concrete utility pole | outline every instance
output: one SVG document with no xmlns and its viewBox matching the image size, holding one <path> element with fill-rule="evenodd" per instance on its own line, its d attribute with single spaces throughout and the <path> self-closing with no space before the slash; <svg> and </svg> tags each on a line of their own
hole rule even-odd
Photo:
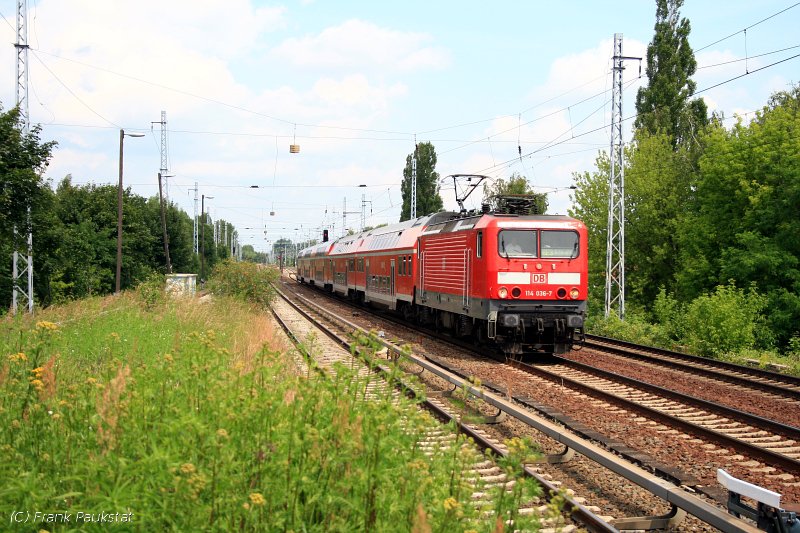
<svg viewBox="0 0 800 533">
<path fill-rule="evenodd" d="M 144 135 L 140 133 L 125 133 L 124 129 L 120 129 L 119 138 L 119 165 L 118 198 L 118 211 L 117 234 L 117 258 L 116 267 L 115 294 L 119 294 L 121 289 L 122 244 L 123 222 L 123 149 L 125 136 L 136 137 L 143 137 Z"/>
<path fill-rule="evenodd" d="M 616 304 L 620 319 L 625 319 L 625 210 L 623 149 L 624 145 L 622 123 L 623 69 L 625 60 L 642 60 L 638 57 L 622 56 L 622 34 L 618 33 L 614 37 L 611 138 L 611 169 L 609 187 L 605 299 L 605 316 L 609 315 Z"/>
<path fill-rule="evenodd" d="M 22 255 L 17 249 L 17 228 L 16 224 L 13 231 L 14 237 L 13 242 L 14 250 L 12 258 L 12 313 L 16 314 L 20 301 L 26 306 L 29 313 L 33 313 L 34 305 L 33 282 L 32 233 L 31 208 L 28 204 L 27 211 L 27 255 Z M 17 0 L 17 40 L 15 47 L 17 51 L 16 74 L 17 78 L 16 89 L 16 104 L 19 108 L 23 135 L 28 135 L 30 128 L 28 97 L 29 74 L 28 69 L 27 16 L 27 0 Z M 22 280 L 27 277 L 27 291 L 22 288 Z M 20 270 L 21 262 L 25 266 Z"/>
</svg>

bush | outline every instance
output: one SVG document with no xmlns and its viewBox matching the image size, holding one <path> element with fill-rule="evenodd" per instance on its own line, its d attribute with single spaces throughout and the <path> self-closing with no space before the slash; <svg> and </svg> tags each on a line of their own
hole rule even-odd
<svg viewBox="0 0 800 533">
<path fill-rule="evenodd" d="M 607 317 L 594 318 L 590 320 L 587 328 L 591 334 L 609 337 L 636 343 L 654 346 L 668 346 L 672 344 L 665 328 L 660 325 L 650 323 L 637 311 L 628 312 L 625 320 L 621 320 L 617 315 L 612 313 Z"/>
<path fill-rule="evenodd" d="M 280 277 L 278 270 L 253 263 L 236 261 L 229 259 L 216 265 L 207 285 L 209 291 L 214 294 L 230 296 L 249 303 L 267 307 L 274 296 L 273 283 Z"/>
<path fill-rule="evenodd" d="M 146 309 L 151 310 L 166 300 L 165 289 L 165 276 L 157 272 L 151 272 L 145 280 L 138 285 L 137 290 L 138 294 Z"/>
<path fill-rule="evenodd" d="M 715 292 L 698 297 L 687 306 L 685 318 L 686 322 L 686 341 L 691 346 L 693 351 L 701 355 L 718 357 L 729 352 L 741 352 L 756 345 L 758 328 L 762 327 L 763 320 L 760 314 L 766 304 L 766 299 L 751 288 L 747 293 L 731 284 L 718 286 Z"/>
<path fill-rule="evenodd" d="M 656 297 L 653 307 L 653 313 L 656 323 L 660 324 L 667 336 L 674 342 L 682 342 L 686 335 L 686 321 L 685 317 L 686 311 L 685 305 L 679 302 L 675 299 L 662 287 Z"/>
</svg>

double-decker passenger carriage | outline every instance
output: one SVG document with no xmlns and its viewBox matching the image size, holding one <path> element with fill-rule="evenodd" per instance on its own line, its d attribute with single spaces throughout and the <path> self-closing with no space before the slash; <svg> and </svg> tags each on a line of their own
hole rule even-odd
<svg viewBox="0 0 800 533">
<path fill-rule="evenodd" d="M 303 282 L 308 282 L 357 301 L 397 311 L 404 319 L 450 332 L 453 336 L 474 339 L 476 343 L 496 345 L 508 355 L 518 356 L 536 352 L 565 353 L 579 339 L 585 320 L 587 289 L 587 232 L 583 223 L 567 216 L 530 215 L 506 212 L 465 213 L 443 212 L 341 238 L 333 243 L 324 243 L 301 251 L 298 263 L 298 277 Z"/>
</svg>

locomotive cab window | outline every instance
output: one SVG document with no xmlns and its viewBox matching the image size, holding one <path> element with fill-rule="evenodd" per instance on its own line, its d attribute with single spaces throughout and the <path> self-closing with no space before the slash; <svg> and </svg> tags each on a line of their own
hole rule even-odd
<svg viewBox="0 0 800 533">
<path fill-rule="evenodd" d="M 541 258 L 560 258 L 573 259 L 578 257 L 579 253 L 579 237 L 577 233 L 573 231 L 565 231 L 543 230 L 541 233 Z"/>
<path fill-rule="evenodd" d="M 537 258 L 537 232 L 534 230 L 503 230 L 498 233 L 498 252 L 500 256 L 508 258 Z"/>
<path fill-rule="evenodd" d="M 481 231 L 477 232 L 476 243 L 476 257 L 480 258 L 481 256 L 482 258 L 483 239 L 483 235 Z"/>
</svg>

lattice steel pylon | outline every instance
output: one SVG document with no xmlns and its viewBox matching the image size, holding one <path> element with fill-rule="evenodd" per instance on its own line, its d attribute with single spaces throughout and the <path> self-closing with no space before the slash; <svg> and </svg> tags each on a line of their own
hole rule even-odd
<svg viewBox="0 0 800 533">
<path fill-rule="evenodd" d="M 411 192 L 410 216 L 410 220 L 417 219 L 417 150 L 416 135 L 415 137 L 415 147 L 412 159 L 412 169 Z"/>
<path fill-rule="evenodd" d="M 29 313 L 33 313 L 34 305 L 33 281 L 32 234 L 31 211 L 29 204 L 27 210 L 27 255 L 21 254 L 17 249 L 17 227 L 14 225 L 14 246 L 12 272 L 12 311 L 15 315 L 21 302 L 25 304 Z M 17 41 L 14 46 L 17 52 L 16 73 L 17 77 L 16 90 L 16 104 L 19 109 L 23 135 L 27 135 L 30 130 L 28 87 L 29 83 L 27 29 L 27 0 L 17 0 Z M 23 289 L 20 282 L 27 277 L 27 290 Z"/>
<path fill-rule="evenodd" d="M 161 113 L 161 119 L 160 123 L 161 127 L 161 156 L 160 171 L 164 179 L 164 194 L 167 204 L 169 200 L 168 169 L 167 136 L 167 128 L 166 111 L 162 110 Z"/>
<path fill-rule="evenodd" d="M 614 34 L 611 140 L 611 166 L 609 184 L 605 299 L 605 316 L 609 315 L 616 305 L 620 319 L 625 318 L 625 209 L 623 148 L 624 148 L 622 123 L 623 119 L 622 112 L 623 80 L 624 60 L 629 59 L 642 59 L 637 57 L 627 57 L 622 55 L 622 33 Z"/>
<path fill-rule="evenodd" d="M 195 254 L 199 256 L 199 233 L 198 200 L 198 182 L 195 182 L 194 190 L 194 199 L 193 234 L 193 249 Z"/>
</svg>

